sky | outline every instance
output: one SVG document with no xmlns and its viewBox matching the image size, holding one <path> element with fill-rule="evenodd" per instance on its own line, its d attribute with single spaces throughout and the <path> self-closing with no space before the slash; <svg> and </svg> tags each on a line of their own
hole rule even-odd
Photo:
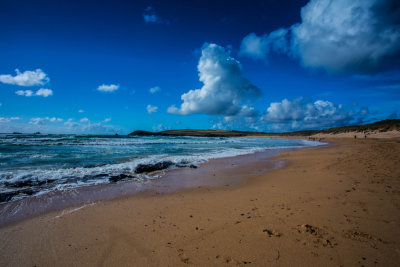
<svg viewBox="0 0 400 267">
<path fill-rule="evenodd" d="M 120 1 L 59 0 L 55 1 L 0 0 L 0 132 L 24 132 L 98 134 L 125 134 L 138 129 L 153 131 L 173 129 L 220 129 L 276 132 L 323 128 L 373 122 L 389 118 L 400 118 L 400 2 L 392 0 L 329 0 L 175 1 Z"/>
</svg>

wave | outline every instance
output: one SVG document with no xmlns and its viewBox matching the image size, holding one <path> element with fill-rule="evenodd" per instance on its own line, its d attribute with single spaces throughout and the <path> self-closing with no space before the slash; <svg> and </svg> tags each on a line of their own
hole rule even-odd
<svg viewBox="0 0 400 267">
<path fill-rule="evenodd" d="M 114 182 L 128 179 L 140 181 L 145 181 L 160 178 L 156 173 L 138 172 L 138 166 L 148 166 L 143 170 L 158 170 L 187 167 L 193 167 L 214 158 L 230 157 L 272 149 L 294 148 L 317 145 L 321 143 L 304 140 L 265 140 L 245 138 L 202 138 L 190 137 L 178 138 L 174 137 L 150 138 L 114 138 L 84 137 L 69 136 L 67 142 L 65 137 L 56 136 L 35 138 L 30 136 L 23 138 L 10 138 L 6 144 L 0 142 L 0 202 L 7 202 L 51 191 L 90 185 Z M 35 144 L 33 148 L 21 148 L 20 143 Z M 66 142 L 65 147 L 61 150 L 57 148 L 60 142 Z M 90 147 L 100 147 L 100 149 L 90 149 Z M 76 139 L 80 139 L 80 143 L 76 143 Z M 75 166 L 77 163 L 84 166 Z"/>
<path fill-rule="evenodd" d="M 69 138 L 48 138 L 44 139 L 38 138 L 29 138 L 19 139 L 14 138 L 10 139 L 0 139 L 0 145 L 7 145 L 30 146 L 61 146 L 65 145 L 88 146 L 100 146 L 104 145 L 109 146 L 136 145 L 157 145 L 178 144 L 185 145 L 189 144 L 193 145 L 210 144 L 226 144 L 235 143 L 238 141 L 224 139 L 210 140 L 152 140 L 140 138 L 141 139 L 131 138 L 126 138 L 117 140 L 113 139 L 106 138 L 102 139 L 96 138 L 77 139 Z"/>
</svg>

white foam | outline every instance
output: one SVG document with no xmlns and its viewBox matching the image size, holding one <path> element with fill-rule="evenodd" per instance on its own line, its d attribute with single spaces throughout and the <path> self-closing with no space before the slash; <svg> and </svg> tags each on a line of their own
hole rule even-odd
<svg viewBox="0 0 400 267">
<path fill-rule="evenodd" d="M 104 146 L 105 151 L 94 151 L 94 153 L 110 154 L 112 157 L 116 151 L 112 150 L 106 151 L 110 147 L 121 147 L 122 151 L 127 145 L 135 149 L 139 146 L 143 146 L 144 150 L 154 154 L 151 155 L 143 154 L 139 154 L 122 162 L 107 164 L 103 166 L 83 167 L 65 167 L 44 165 L 36 166 L 26 166 L 23 168 L 16 168 L 0 170 L 0 181 L 6 181 L 9 183 L 15 183 L 26 180 L 43 181 L 56 180 L 52 183 L 43 185 L 40 189 L 39 194 L 53 190 L 64 190 L 64 189 L 103 183 L 109 183 L 109 176 L 118 175 L 124 173 L 134 173 L 138 164 L 153 164 L 165 161 L 170 161 L 176 164 L 181 164 L 184 162 L 197 165 L 205 162 L 211 159 L 235 156 L 254 153 L 268 149 L 272 149 L 299 148 L 299 147 L 320 145 L 324 143 L 305 140 L 291 140 L 267 139 L 263 140 L 252 138 L 198 138 L 194 137 L 174 138 L 123 138 L 119 139 L 103 138 L 95 138 L 81 142 L 82 147 L 94 145 L 99 146 Z M 51 158 L 57 158 L 57 154 L 40 154 L 38 153 L 29 155 L 25 152 L 16 152 L 14 155 L 21 153 L 22 156 L 26 154 L 31 159 L 45 160 Z M 186 154 L 156 154 L 163 150 L 151 146 L 160 144 L 166 145 L 169 150 L 164 151 L 179 151 L 184 147 Z M 69 137 L 57 138 L 46 137 L 46 140 L 50 140 L 58 142 L 70 138 L 69 142 L 73 139 L 74 143 L 69 143 L 70 146 L 76 146 L 75 141 L 83 139 Z M 74 160 L 78 159 L 85 163 L 88 154 L 74 155 Z M 152 177 L 141 174 L 137 176 L 138 180 L 156 179 L 158 176 Z M 33 139 L 37 144 L 41 138 L 27 138 L 24 142 L 29 143 Z M 12 138 L 12 142 L 21 142 L 22 144 L 24 139 Z M 9 189 L 0 184 L 0 192 L 4 192 Z M 134 156 L 136 150 L 128 151 Z M 187 144 L 194 145 L 188 147 Z M 23 195 L 15 198 L 24 197 Z M 103 176 L 97 176 L 103 174 Z"/>
<path fill-rule="evenodd" d="M 65 215 L 75 212 L 84 208 L 88 206 L 91 206 L 95 204 L 93 203 L 89 204 L 87 204 L 76 208 L 65 210 L 64 210 L 58 215 L 53 218 L 60 218 Z"/>
</svg>

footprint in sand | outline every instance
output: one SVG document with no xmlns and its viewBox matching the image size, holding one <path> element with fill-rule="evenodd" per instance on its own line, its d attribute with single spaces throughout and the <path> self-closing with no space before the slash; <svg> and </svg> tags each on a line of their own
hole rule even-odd
<svg viewBox="0 0 400 267">
<path fill-rule="evenodd" d="M 323 247 L 332 248 L 338 245 L 335 241 L 333 236 L 329 235 L 326 231 L 318 227 L 307 224 L 301 224 L 303 225 L 298 225 L 296 229 L 298 233 L 303 235 L 304 239 L 302 242 L 305 245 L 310 244 L 314 246 L 315 247 Z M 297 241 L 301 241 L 300 239 L 296 239 Z"/>
<path fill-rule="evenodd" d="M 377 248 L 376 242 L 377 243 L 378 242 L 383 244 L 387 244 L 389 243 L 385 241 L 380 238 L 376 237 L 364 232 L 357 230 L 350 230 L 344 231 L 343 229 L 343 237 L 347 238 L 348 239 L 354 240 L 356 241 L 369 243 L 372 248 Z"/>
<path fill-rule="evenodd" d="M 184 255 L 184 251 L 183 249 L 179 249 L 178 250 L 177 249 L 178 255 L 181 261 L 186 264 L 192 264 L 192 263 L 188 257 L 186 257 L 185 253 Z"/>
<path fill-rule="evenodd" d="M 246 260 L 240 261 L 235 259 L 230 256 L 224 256 L 216 255 L 216 259 L 218 259 L 222 261 L 222 262 L 226 264 L 243 265 L 252 264 L 252 261 Z"/>
<path fill-rule="evenodd" d="M 274 230 L 266 229 L 263 230 L 264 233 L 267 233 L 268 236 L 271 237 L 281 237 L 282 235 L 282 234 Z"/>
</svg>

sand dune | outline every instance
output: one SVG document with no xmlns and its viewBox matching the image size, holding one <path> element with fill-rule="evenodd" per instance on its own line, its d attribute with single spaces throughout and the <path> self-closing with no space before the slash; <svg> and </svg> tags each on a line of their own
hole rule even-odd
<svg viewBox="0 0 400 267">
<path fill-rule="evenodd" d="M 388 131 L 382 132 L 378 131 L 358 132 L 346 132 L 334 134 L 327 134 L 321 133 L 313 135 L 310 137 L 319 138 L 353 138 L 355 137 L 360 139 L 371 138 L 399 138 L 400 136 L 400 131 L 396 130 L 391 130 L 393 131 Z"/>
</svg>

